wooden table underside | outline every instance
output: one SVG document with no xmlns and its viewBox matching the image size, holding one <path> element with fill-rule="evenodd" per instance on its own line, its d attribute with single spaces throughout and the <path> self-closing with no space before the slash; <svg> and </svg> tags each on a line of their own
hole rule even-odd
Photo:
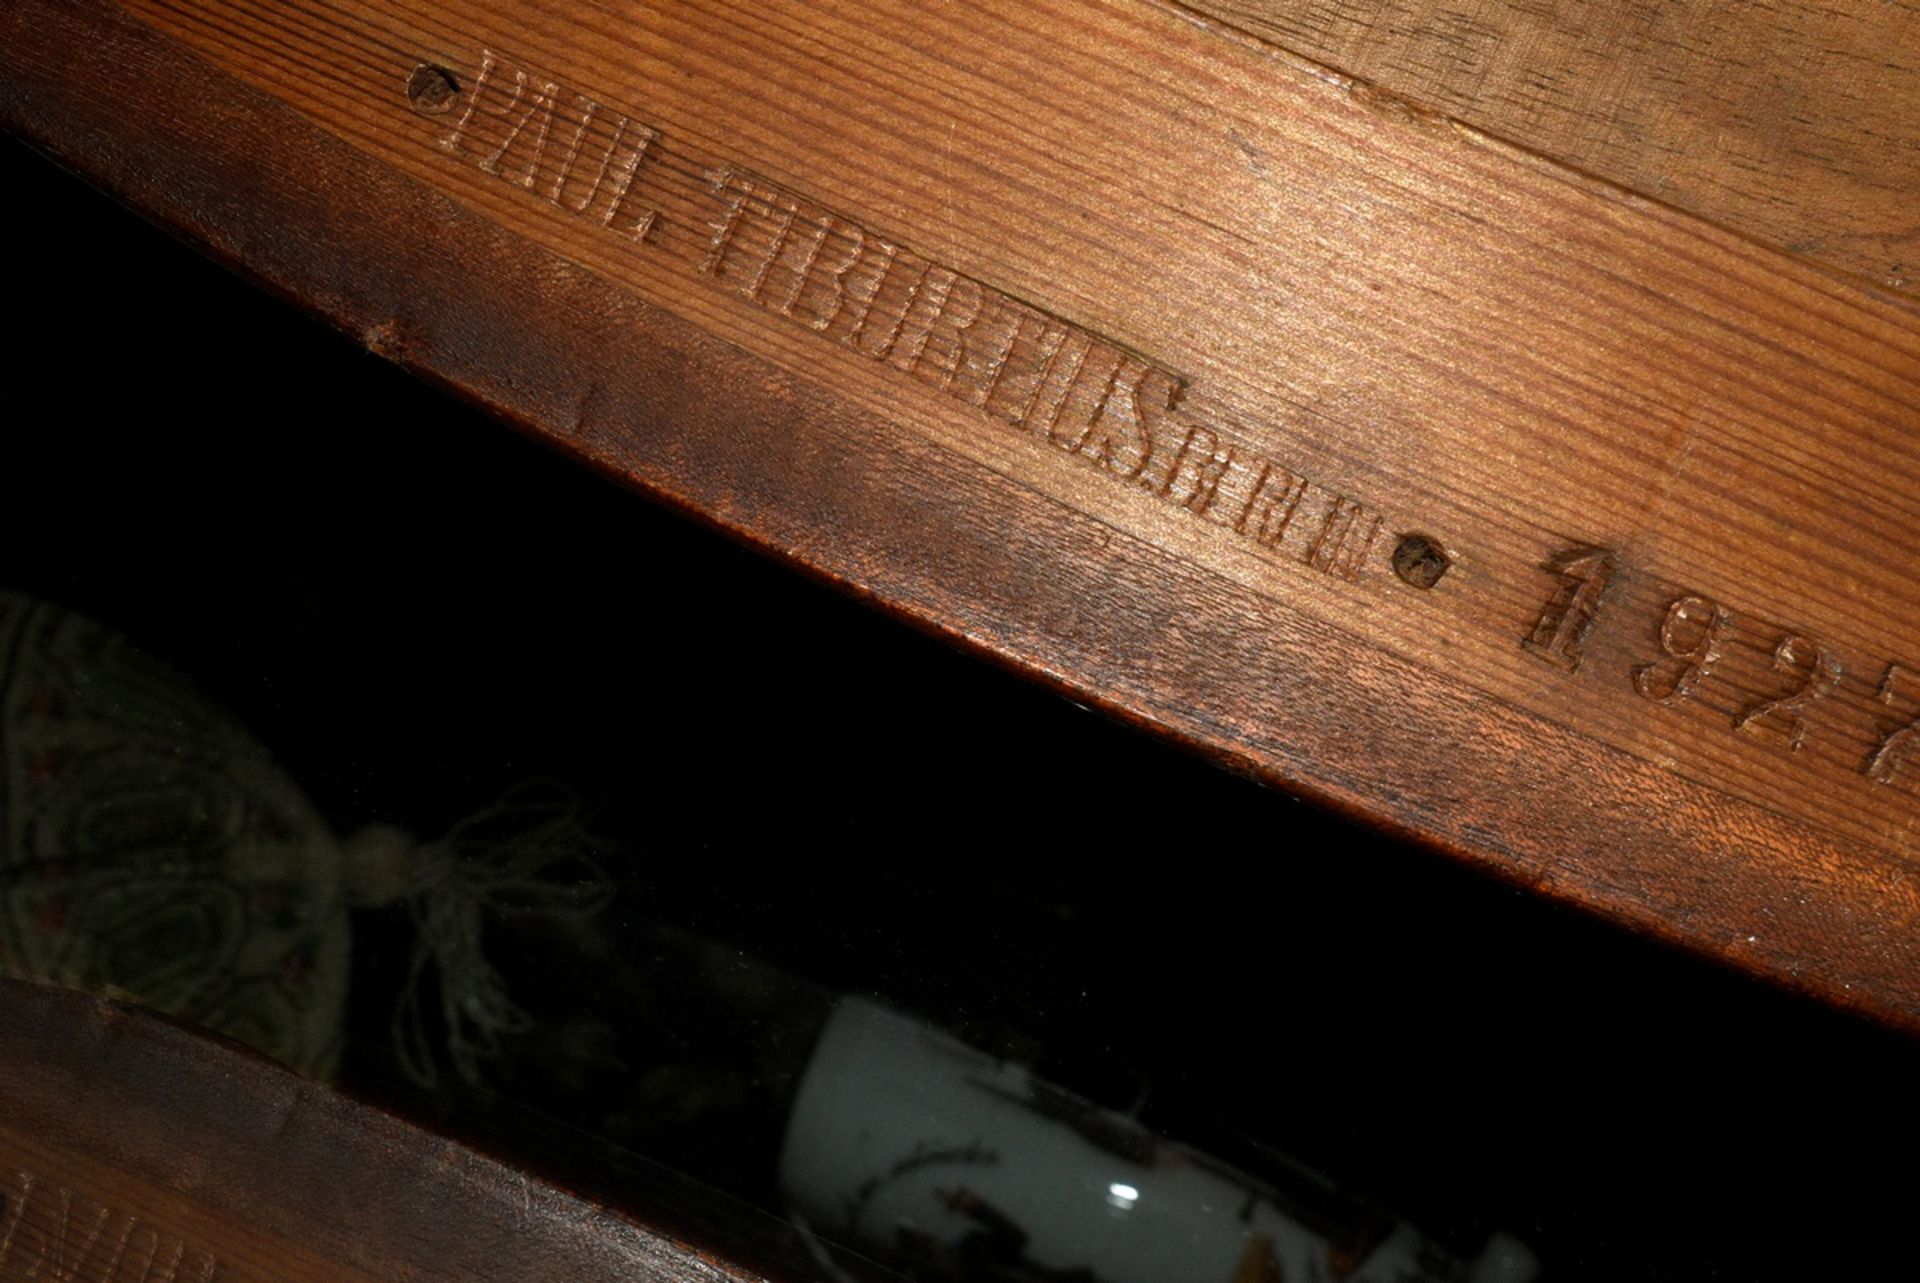
<svg viewBox="0 0 1920 1283">
<path fill-rule="evenodd" d="M 1510 878 L 1904 1026 L 1920 1020 L 1912 863 L 1920 854 L 1920 585 L 1908 561 L 1920 532 L 1920 328 L 1893 275 L 1856 281 L 1868 258 L 1808 262 L 1292 56 L 1215 17 L 1155 0 L 688 2 L 10 1 L 0 5 L 0 118 L 133 203 L 388 355 L 623 480 L 963 644 L 1241 768 L 1420 838 Z M 1061 807 L 1153 808 L 1153 781 L 1082 778 L 1061 762 Z M 605 591 L 647 596 L 646 550 L 635 549 L 632 578 Z M 1247 859 L 1292 858 L 1282 831 Z M 1228 840 L 1193 815 L 1188 842 Z M 1739 223 L 1739 203 L 1689 205 Z"/>
</svg>

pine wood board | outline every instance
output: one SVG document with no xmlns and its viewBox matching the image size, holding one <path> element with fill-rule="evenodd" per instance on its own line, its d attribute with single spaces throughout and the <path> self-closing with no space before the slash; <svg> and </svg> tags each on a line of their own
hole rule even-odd
<svg viewBox="0 0 1920 1283">
<path fill-rule="evenodd" d="M 1920 776 L 1920 589 L 1909 562 L 1920 518 L 1920 323 L 1904 308 L 1735 234 L 1379 94 L 1190 10 L 1152 0 L 927 6 L 895 2 L 415 4 L 13 0 L 0 11 L 0 118 L 366 343 L 626 481 L 959 642 L 1243 769 L 1437 845 L 1516 881 L 1904 1026 L 1920 1015 L 1912 866 Z M 1153 807 L 1152 780 L 1084 779 L 1060 763 L 1062 807 Z M 1281 816 L 1248 860 L 1338 857 L 1291 849 Z M 644 548 L 631 581 L 606 585 L 649 609 Z M 1191 842 L 1242 841 L 1192 816 Z"/>
<path fill-rule="evenodd" d="M 732 1283 L 756 1277 L 596 1204 L 312 1083 L 239 1047 L 76 993 L 0 980 L 0 1278 L 70 1283 L 384 1283 L 394 1280 L 697 1280 Z"/>
<path fill-rule="evenodd" d="M 1369 83 L 1565 163 L 1900 294 L 1920 288 L 1920 135 L 1910 107 L 1920 92 L 1920 8 L 1906 0 L 1843 4 L 1804 0 L 1612 0 L 1198 0 L 1197 7 Z"/>
</svg>

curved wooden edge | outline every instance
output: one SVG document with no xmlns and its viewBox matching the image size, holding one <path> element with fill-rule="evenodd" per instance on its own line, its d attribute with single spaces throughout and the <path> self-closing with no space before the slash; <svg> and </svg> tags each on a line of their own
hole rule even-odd
<svg viewBox="0 0 1920 1283">
<path fill-rule="evenodd" d="M 866 446 L 886 425 L 845 398 L 730 345 L 357 151 L 107 4 L 11 0 L 0 58 L 0 121 L 222 260 L 416 372 L 618 479 L 916 624 L 1223 762 L 1442 848 L 1493 873 L 1894 1024 L 1920 1029 L 1920 903 L 1901 869 L 1810 826 L 1691 783 L 1472 690 L 1447 688 L 1418 667 L 923 439 L 897 436 L 883 453 Z M 1062 806 L 1152 807 L 1152 780 L 1078 780 L 1063 762 Z M 632 576 L 605 591 L 647 596 L 646 552 L 636 549 Z M 1243 840 L 1192 816 L 1191 841 Z M 1248 858 L 1288 858 L 1284 831 Z M 1731 847 L 1711 863 L 1694 858 L 1703 842 Z M 184 84 L 199 109 L 189 121 L 179 111 Z M 1435 755 L 1436 740 L 1477 750 Z"/>
<path fill-rule="evenodd" d="M 607 1209 L 299 1077 L 224 1040 L 80 993 L 0 980 L 0 1278 L 42 1278 L 94 1283 L 133 1278 L 182 1283 L 444 1280 L 744 1280 L 754 1276 Z"/>
</svg>

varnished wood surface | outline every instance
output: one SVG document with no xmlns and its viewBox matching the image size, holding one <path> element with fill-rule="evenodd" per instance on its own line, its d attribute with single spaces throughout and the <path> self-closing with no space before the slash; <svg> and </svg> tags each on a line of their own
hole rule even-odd
<svg viewBox="0 0 1920 1283">
<path fill-rule="evenodd" d="M 965 643 L 1221 758 L 1450 849 L 1511 878 L 1904 1025 L 1920 1016 L 1912 866 L 1920 779 L 1920 587 L 1908 562 L 1920 518 L 1920 327 L 1909 313 L 1784 255 L 1363 90 L 1189 10 L 1143 0 L 928 8 L 904 3 L 365 5 L 14 0 L 1 11 L 0 110 L 11 125 L 385 352 L 645 489 Z M 1152 781 L 1078 780 L 1063 762 L 1061 806 L 1152 807 Z"/>
<path fill-rule="evenodd" d="M 1564 162 L 1894 291 L 1911 292 L 1920 280 L 1920 137 L 1909 106 L 1920 92 L 1920 10 L 1906 0 L 1832 4 L 1815 0 L 1608 0 L 1201 0 L 1196 6 L 1371 84 Z"/>
<path fill-rule="evenodd" d="M 749 1278 L 726 1264 L 497 1162 L 336 1095 L 236 1047 L 76 993 L 0 981 L 0 1279 L 79 1283 L 389 1283 L 395 1280 L 706 1280 L 717 1283 Z"/>
</svg>

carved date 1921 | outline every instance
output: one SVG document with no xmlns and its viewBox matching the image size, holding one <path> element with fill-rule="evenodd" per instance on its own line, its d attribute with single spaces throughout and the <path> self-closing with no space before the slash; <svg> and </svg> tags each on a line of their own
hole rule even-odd
<svg viewBox="0 0 1920 1283">
<path fill-rule="evenodd" d="M 1800 679 L 1788 693 L 1754 703 L 1735 717 L 1735 730 L 1760 729 L 1772 721 L 1784 728 L 1788 748 L 1796 752 L 1803 746 L 1806 732 L 1805 712 L 1836 688 L 1843 676 L 1838 657 L 1824 642 L 1791 632 L 1780 639 L 1773 652 L 1773 666 L 1786 673 L 1798 675 Z"/>
<path fill-rule="evenodd" d="M 1643 696 L 1659 704 L 1671 704 L 1687 697 L 1717 666 L 1732 622 L 1730 614 L 1715 602 L 1703 597 L 1691 595 L 1672 601 L 1659 628 L 1659 644 L 1668 661 L 1647 664 L 1634 669 L 1634 688 Z M 1683 644 L 1682 639 L 1690 631 L 1695 634 L 1692 641 Z"/>
<path fill-rule="evenodd" d="M 1863 772 L 1879 783 L 1891 783 L 1920 747 L 1920 715 L 1908 720 L 1896 722 L 1886 732 L 1863 766 Z M 1895 705 L 1902 678 L 1920 688 L 1920 675 L 1895 663 L 1889 663 L 1877 690 L 1877 697 L 1883 703 Z M 1920 689 L 1907 702 L 1920 705 Z"/>
<path fill-rule="evenodd" d="M 1521 644 L 1532 653 L 1570 672 L 1578 671 L 1584 656 L 1586 643 L 1613 578 L 1615 563 L 1612 553 L 1595 547 L 1576 547 L 1550 558 L 1542 567 L 1560 577 L 1559 588 L 1544 607 L 1535 627 Z"/>
<path fill-rule="evenodd" d="M 1685 593 L 1669 600 L 1654 632 L 1659 655 L 1631 668 L 1631 686 L 1645 700 L 1667 708 L 1700 698 L 1703 689 L 1729 659 L 1729 646 L 1737 633 L 1752 638 L 1758 621 L 1744 620 L 1718 601 L 1698 593 Z M 1812 719 L 1841 688 L 1846 670 L 1839 653 L 1823 640 L 1804 631 L 1759 624 L 1757 630 L 1771 639 L 1770 668 L 1781 677 L 1773 693 L 1745 700 L 1732 714 L 1731 729 L 1797 753 L 1808 743 Z M 1616 572 L 1616 556 L 1606 549 L 1580 545 L 1551 558 L 1542 566 L 1560 581 L 1522 645 L 1526 650 L 1569 672 L 1577 671 Z M 1920 670 L 1889 663 L 1874 694 L 1878 703 L 1902 708 L 1902 717 L 1869 731 L 1873 746 L 1858 770 L 1878 784 L 1893 784 L 1920 751 Z M 1735 682 L 1742 685 L 1752 682 L 1752 674 Z"/>
</svg>

